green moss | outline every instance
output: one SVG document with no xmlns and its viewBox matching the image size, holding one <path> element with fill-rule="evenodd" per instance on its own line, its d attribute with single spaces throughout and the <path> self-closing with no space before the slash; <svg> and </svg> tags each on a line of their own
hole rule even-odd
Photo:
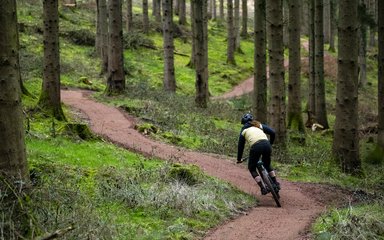
<svg viewBox="0 0 384 240">
<path fill-rule="evenodd" d="M 366 160 L 365 161 L 370 164 L 378 165 L 382 165 L 384 162 L 384 149 L 383 149 L 378 146 L 377 146 L 366 156 Z"/>
<path fill-rule="evenodd" d="M 194 165 L 187 165 L 173 164 L 170 169 L 168 174 L 171 179 L 173 179 L 184 182 L 189 185 L 194 185 L 198 183 L 200 178 L 201 178 L 202 174 L 198 167 Z"/>
</svg>

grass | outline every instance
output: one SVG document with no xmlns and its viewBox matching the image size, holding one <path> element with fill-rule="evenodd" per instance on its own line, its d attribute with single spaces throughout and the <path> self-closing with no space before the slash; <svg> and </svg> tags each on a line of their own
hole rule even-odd
<svg viewBox="0 0 384 240">
<path fill-rule="evenodd" d="M 316 234 L 316 239 L 326 240 L 346 239 L 355 239 L 359 240 L 366 239 L 378 240 L 383 239 L 384 233 L 384 209 L 382 201 L 373 202 L 370 205 L 352 206 L 343 210 L 335 209 L 317 219 L 316 223 L 314 224 L 313 229 Z"/>
<path fill-rule="evenodd" d="M 28 160 L 33 186 L 30 190 L 20 193 L 10 188 L 3 188 L 0 195 L 2 218 L 0 229 L 7 239 L 13 239 L 19 234 L 29 239 L 71 226 L 75 228 L 66 234 L 64 239 L 101 237 L 99 238 L 126 239 L 128 235 L 132 239 L 193 239 L 203 235 L 206 231 L 224 220 L 255 205 L 255 199 L 228 184 L 203 174 L 199 168 L 191 165 L 184 166 L 158 160 L 145 158 L 100 140 L 86 141 L 59 135 L 54 138 L 35 131 L 28 133 L 26 139 Z M 16 222 L 12 216 L 16 214 L 20 216 Z M 189 173 L 182 175 L 180 171 Z M 9 201 L 15 198 L 19 201 Z"/>
</svg>

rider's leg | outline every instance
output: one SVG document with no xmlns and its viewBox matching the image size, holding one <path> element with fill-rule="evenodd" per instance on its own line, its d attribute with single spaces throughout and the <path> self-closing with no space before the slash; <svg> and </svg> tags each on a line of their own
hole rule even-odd
<svg viewBox="0 0 384 240">
<path fill-rule="evenodd" d="M 268 191 L 263 185 L 261 181 L 261 177 L 259 176 L 258 176 L 254 178 L 258 185 L 259 185 L 261 192 L 262 195 L 266 195 L 268 192 Z"/>
<path fill-rule="evenodd" d="M 258 185 L 259 185 L 261 192 L 262 195 L 264 195 L 268 193 L 268 192 L 263 185 L 261 181 L 261 177 L 259 175 L 256 170 L 257 166 L 257 162 L 261 155 L 257 148 L 257 146 L 252 146 L 250 152 L 248 162 L 248 169 Z"/>
<path fill-rule="evenodd" d="M 278 181 L 277 183 L 276 174 L 271 165 L 271 153 L 272 149 L 269 143 L 267 143 L 269 142 L 265 143 L 264 150 L 262 154 L 262 160 L 264 165 L 272 180 L 273 184 L 275 184 L 280 190 L 280 184 Z"/>
<path fill-rule="evenodd" d="M 280 184 L 277 180 L 276 178 L 276 174 L 274 170 L 273 170 L 269 172 L 270 178 L 271 176 L 272 181 L 278 188 L 279 190 L 280 188 Z"/>
</svg>

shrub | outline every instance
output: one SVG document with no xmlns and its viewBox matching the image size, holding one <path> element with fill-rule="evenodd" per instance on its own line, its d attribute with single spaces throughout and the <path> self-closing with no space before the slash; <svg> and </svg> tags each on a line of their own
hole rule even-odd
<svg viewBox="0 0 384 240">
<path fill-rule="evenodd" d="M 62 36 L 68 39 L 75 44 L 85 46 L 94 46 L 95 44 L 95 34 L 90 31 L 85 29 L 80 29 L 82 30 L 76 30 L 68 31 L 61 33 Z"/>
</svg>

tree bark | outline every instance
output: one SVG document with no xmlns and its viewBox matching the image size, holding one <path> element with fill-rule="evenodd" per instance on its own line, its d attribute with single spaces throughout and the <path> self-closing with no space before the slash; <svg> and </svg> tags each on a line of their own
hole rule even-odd
<svg viewBox="0 0 384 240">
<path fill-rule="evenodd" d="M 240 0 L 234 0 L 234 22 L 235 40 L 235 49 L 236 51 L 241 53 L 242 52 L 240 46 Z"/>
<path fill-rule="evenodd" d="M 100 15 L 99 11 L 100 5 L 99 0 L 96 0 L 96 28 L 95 45 L 96 55 L 99 56 L 101 56 L 101 40 L 100 23 Z"/>
<path fill-rule="evenodd" d="M 236 36 L 234 23 L 233 14 L 233 0 L 227 0 L 227 9 L 228 13 L 227 20 L 227 63 L 229 64 L 236 65 L 235 59 L 234 55 L 236 46 Z"/>
<path fill-rule="evenodd" d="M 301 14 L 301 7 L 300 0 L 288 0 L 289 8 L 289 73 L 288 96 L 288 128 L 304 133 L 305 129 L 302 116 L 301 105 L 301 56 L 300 52 L 301 46 L 300 42 Z"/>
<path fill-rule="evenodd" d="M 383 150 L 384 148 L 384 93 L 384 1 L 377 1 L 378 17 L 378 41 L 379 45 L 378 62 L 378 115 L 378 144 Z"/>
<path fill-rule="evenodd" d="M 108 22 L 107 5 L 106 0 L 97 0 L 97 26 L 98 32 L 97 36 L 98 40 L 98 47 L 97 45 L 98 50 L 101 60 L 101 73 L 99 74 L 103 75 L 107 73 L 108 65 Z"/>
<path fill-rule="evenodd" d="M 303 1 L 302 4 L 302 9 L 301 13 L 302 19 L 301 31 L 303 34 L 304 35 L 309 36 L 310 23 L 309 18 L 309 5 L 308 1 Z"/>
<path fill-rule="evenodd" d="M 186 23 L 186 4 L 185 0 L 179 0 L 180 7 L 179 12 L 179 24 L 182 25 L 186 25 L 187 21 Z"/>
<path fill-rule="evenodd" d="M 308 58 L 309 64 L 309 79 L 308 84 L 309 82 L 308 91 L 308 104 L 307 108 L 308 118 L 306 124 L 307 127 L 311 127 L 313 123 L 317 122 L 316 117 L 316 100 L 315 71 L 315 23 L 314 19 L 315 13 L 315 0 L 308 0 L 309 9 L 308 13 L 309 23 L 309 60 Z"/>
<path fill-rule="evenodd" d="M 337 27 L 336 24 L 336 18 L 337 20 L 336 13 L 336 0 L 330 0 L 330 32 L 329 47 L 329 51 L 331 52 L 335 52 L 336 48 L 335 47 L 335 39 Z"/>
<path fill-rule="evenodd" d="M 288 0 L 282 0 L 283 6 L 283 39 L 284 47 L 288 47 L 289 37 L 288 22 L 289 17 Z"/>
<path fill-rule="evenodd" d="M 164 75 L 163 84 L 164 90 L 171 92 L 175 92 L 176 90 L 175 72 L 174 65 L 174 52 L 173 29 L 173 6 L 172 0 L 163 0 L 163 37 L 164 59 Z"/>
<path fill-rule="evenodd" d="M 109 15 L 109 28 L 108 61 L 107 85 L 106 92 L 107 95 L 111 95 L 121 93 L 125 88 L 125 76 L 123 66 L 124 66 L 123 49 L 122 23 L 122 6 L 120 0 L 115 0 L 111 1 L 108 1 Z"/>
<path fill-rule="evenodd" d="M 28 171 L 24 138 L 23 114 L 22 109 L 20 82 L 19 49 L 18 47 L 19 43 L 17 21 L 16 0 L 3 1 L 0 7 L 0 71 L 0 150 L 0 174 L 4 176 L 13 183 L 23 183 L 27 182 L 29 178 Z"/>
<path fill-rule="evenodd" d="M 270 124 L 276 131 L 276 135 L 275 142 L 280 145 L 284 146 L 286 142 L 286 127 L 285 123 L 286 117 L 285 95 L 284 62 L 284 54 L 283 31 L 283 15 L 282 2 L 279 0 L 268 0 L 266 5 L 267 13 L 267 21 L 269 24 L 268 49 L 269 56 L 270 84 L 270 94 L 271 98 L 270 105 Z"/>
<path fill-rule="evenodd" d="M 367 41 L 367 27 L 368 23 L 365 19 L 368 15 L 366 7 L 364 1 L 360 0 L 359 3 L 358 12 L 359 18 L 359 29 L 358 33 L 359 51 L 358 57 L 359 67 L 359 87 L 363 87 L 367 85 L 367 67 L 366 63 L 367 63 L 366 59 Z"/>
<path fill-rule="evenodd" d="M 44 41 L 44 61 L 43 78 L 42 89 L 38 104 L 41 109 L 58 120 L 66 120 L 61 105 L 60 82 L 60 65 L 59 42 L 59 29 L 58 0 L 43 0 L 43 6 L 44 31 L 43 35 Z"/>
<path fill-rule="evenodd" d="M 224 18 L 224 0 L 219 0 L 219 12 L 220 18 L 223 22 Z"/>
<path fill-rule="evenodd" d="M 208 21 L 207 12 L 207 4 L 205 0 L 191 0 L 194 8 L 194 25 L 195 29 L 193 38 L 194 38 L 196 49 L 195 65 L 196 73 L 196 78 L 195 82 L 196 92 L 195 102 L 198 107 L 206 108 L 208 105 L 209 96 L 208 85 L 208 33 L 207 23 Z"/>
<path fill-rule="evenodd" d="M 213 20 L 216 21 L 217 19 L 217 5 L 216 0 L 212 0 L 212 8 Z"/>
<path fill-rule="evenodd" d="M 318 123 L 322 125 L 325 129 L 329 128 L 327 117 L 326 105 L 325 94 L 324 66 L 324 45 L 323 22 L 323 0 L 315 0 L 315 74 L 316 96 L 316 118 Z"/>
<path fill-rule="evenodd" d="M 132 4 L 132 0 L 127 0 L 127 16 L 126 14 L 127 18 L 126 25 L 127 32 L 128 32 L 132 31 L 133 27 L 133 19 Z"/>
<path fill-rule="evenodd" d="M 253 104 L 253 111 L 257 117 L 260 122 L 267 122 L 267 90 L 266 55 L 266 0 L 255 0 L 254 13 L 254 24 L 255 28 L 254 41 L 254 81 Z"/>
<path fill-rule="evenodd" d="M 244 39 L 245 38 L 248 36 L 248 30 L 247 32 L 248 24 L 248 13 L 247 0 L 242 0 L 242 26 L 241 35 Z"/>
<path fill-rule="evenodd" d="M 365 25 L 361 24 L 360 27 L 358 34 L 359 38 L 359 54 L 358 58 L 359 66 L 359 86 L 362 87 L 366 86 L 367 84 L 367 74 L 366 55 L 366 49 L 367 43 L 366 39 L 367 35 L 367 30 Z"/>
<path fill-rule="evenodd" d="M 330 43 L 331 27 L 330 7 L 330 1 L 332 0 L 324 0 L 323 9 L 323 13 L 324 31 L 324 43 Z"/>
<path fill-rule="evenodd" d="M 155 5 L 156 5 L 155 13 L 154 13 L 156 21 L 160 23 L 162 21 L 161 10 L 161 0 L 153 0 L 154 4 Z"/>
<path fill-rule="evenodd" d="M 148 0 L 143 0 L 142 4 L 143 18 L 143 31 L 144 33 L 148 33 L 149 31 L 149 23 L 148 6 Z"/>
<path fill-rule="evenodd" d="M 376 45 L 376 34 L 377 30 L 375 26 L 371 26 L 370 28 L 369 45 L 371 47 L 375 47 Z M 379 12 L 377 8 L 376 10 L 376 3 L 382 0 L 370 0 L 370 5 L 369 9 L 370 13 L 373 17 L 375 19 L 377 19 L 377 16 Z M 375 22 L 377 22 L 376 20 Z"/>
<path fill-rule="evenodd" d="M 339 13 L 340 13 L 338 34 L 339 32 L 338 49 L 338 70 L 336 104 L 336 117 L 334 131 L 333 151 L 336 158 L 339 162 L 343 171 L 347 173 L 360 173 L 361 169 L 361 163 L 359 158 L 358 117 L 358 48 L 356 47 L 358 43 L 358 28 L 357 24 L 358 16 L 357 12 L 358 0 L 339 0 Z"/>
<path fill-rule="evenodd" d="M 195 49 L 196 49 L 195 42 L 196 41 L 192 40 L 191 45 L 191 57 L 190 62 L 186 65 L 191 68 L 195 68 L 195 56 L 196 58 Z M 193 7 L 191 7 L 191 27 L 192 35 L 193 37 L 196 33 L 195 32 L 195 28 L 193 19 L 195 18 L 194 14 L 195 8 Z M 191 3 L 192 5 L 192 2 Z"/>
</svg>

